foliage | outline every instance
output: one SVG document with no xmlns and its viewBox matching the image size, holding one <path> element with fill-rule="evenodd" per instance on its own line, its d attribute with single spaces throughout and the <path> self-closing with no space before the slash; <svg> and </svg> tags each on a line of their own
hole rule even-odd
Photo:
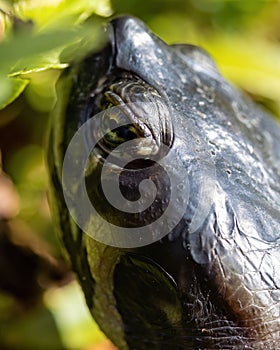
<svg viewBox="0 0 280 350">
<path fill-rule="evenodd" d="M 5 93 L 0 95 L 0 110 L 16 99 L 28 84 L 25 74 L 50 69 L 64 69 L 74 57 L 68 56 L 68 60 L 61 59 L 63 50 L 70 46 L 74 46 L 72 53 L 74 53 L 74 48 L 79 46 L 79 54 L 83 56 L 99 47 L 102 43 L 102 33 L 97 19 L 88 23 L 84 23 L 98 8 L 96 1 L 92 1 L 85 0 L 79 2 L 75 1 L 69 2 L 47 2 L 43 3 L 34 1 L 22 1 L 18 2 L 6 12 L 2 12 L 2 20 L 7 28 L 4 34 L 0 47 L 0 85 Z"/>
<path fill-rule="evenodd" d="M 0 148 L 2 152 L 3 171 L 0 170 L 0 249 L 2 236 L 9 237 L 9 245 L 26 258 L 26 246 L 31 251 L 39 265 L 38 289 L 34 290 L 27 306 L 26 298 L 16 297 L 11 291 L 0 294 L 0 349 L 7 349 L 57 349 L 93 349 L 101 342 L 100 349 L 112 349 L 89 316 L 80 291 L 63 262 L 51 221 L 46 198 L 47 183 L 44 161 L 44 145 L 49 113 L 55 101 L 55 84 L 62 70 L 74 60 L 80 60 L 89 52 L 100 49 L 104 41 L 101 26 L 102 20 L 112 14 L 129 13 L 141 18 L 159 35 L 168 42 L 188 42 L 205 47 L 216 60 L 222 73 L 276 115 L 280 116 L 280 2 L 265 0 L 230 1 L 218 0 L 152 0 L 147 4 L 139 0 L 112 0 L 112 4 L 107 0 L 20 0 L 16 1 L 0 0 L 0 90 Z M 55 273 L 61 272 L 61 278 L 55 282 L 50 272 L 55 260 Z M 5 201 L 5 211 L 1 205 Z"/>
<path fill-rule="evenodd" d="M 74 60 L 79 60 L 89 52 L 99 49 L 103 42 L 103 32 L 101 26 L 100 16 L 108 16 L 111 12 L 109 1 L 84 0 L 80 1 L 47 1 L 23 0 L 14 2 L 0 2 L 0 90 L 0 146 L 3 152 L 4 169 L 12 177 L 15 187 L 0 167 L 0 197 L 5 206 L 0 206 L 0 251 L 4 251 L 0 259 L 0 288 L 4 293 L 0 295 L 0 348 L 8 350 L 39 349 L 54 350 L 87 348 L 95 343 L 104 348 L 109 346 L 104 337 L 90 316 L 84 302 L 83 295 L 63 262 L 52 227 L 46 197 L 47 182 L 44 161 L 44 148 L 43 143 L 47 122 L 47 114 L 52 107 L 55 97 L 54 86 L 61 70 L 65 68 Z M 59 289 L 54 287 L 62 283 Z M 8 252 L 13 255 L 10 259 Z"/>
</svg>

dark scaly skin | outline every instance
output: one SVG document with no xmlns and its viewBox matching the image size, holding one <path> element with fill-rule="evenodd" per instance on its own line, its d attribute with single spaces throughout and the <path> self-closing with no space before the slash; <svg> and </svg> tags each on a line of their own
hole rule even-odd
<svg viewBox="0 0 280 350">
<path fill-rule="evenodd" d="M 109 42 L 105 49 L 65 72 L 58 85 L 58 103 L 54 113 L 50 134 L 48 160 L 50 172 L 51 188 L 50 199 L 53 215 L 73 267 L 77 274 L 84 291 L 89 308 L 103 331 L 121 349 L 280 349 L 280 129 L 276 122 L 222 78 L 211 59 L 201 49 L 188 45 L 168 46 L 153 34 L 136 18 L 122 17 L 113 21 L 108 30 Z M 196 181 L 190 183 L 190 204 L 184 217 L 171 233 L 160 241 L 141 248 L 123 249 L 106 246 L 83 234 L 72 220 L 64 201 L 61 183 L 61 171 L 64 154 L 72 136 L 85 121 L 100 110 L 105 90 L 117 81 L 125 86 L 132 82 L 148 86 L 174 108 L 192 120 L 209 146 L 209 156 L 213 157 L 216 167 L 216 192 L 210 212 L 204 223 L 195 234 L 189 234 L 189 222 L 197 203 L 198 190 Z M 87 179 L 93 196 L 99 204 L 101 210 L 119 222 L 133 225 L 127 217 L 115 216 L 98 191 L 100 165 L 97 161 Z M 168 129 L 163 131 L 165 144 L 171 144 L 172 130 Z M 186 143 L 179 151 L 178 156 L 182 154 L 193 157 Z M 131 98 L 129 87 L 122 98 Z"/>
</svg>

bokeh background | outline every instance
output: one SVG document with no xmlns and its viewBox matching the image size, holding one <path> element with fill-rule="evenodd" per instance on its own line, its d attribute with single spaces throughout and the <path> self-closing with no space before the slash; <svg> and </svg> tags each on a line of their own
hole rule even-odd
<svg viewBox="0 0 280 350">
<path fill-rule="evenodd" d="M 0 172 L 0 349 L 5 350 L 110 350 L 115 349 L 100 331 L 88 313 L 81 291 L 63 258 L 51 219 L 47 199 L 47 185 L 46 166 L 44 162 L 49 115 L 55 103 L 55 84 L 61 72 L 71 61 L 79 59 L 88 52 L 100 49 L 103 43 L 99 29 L 102 22 L 118 14 L 132 14 L 142 19 L 163 39 L 169 43 L 190 43 L 202 46 L 212 54 L 224 76 L 242 89 L 277 118 L 280 118 L 280 2 L 252 0 L 241 1 L 205 0 L 81 0 L 44 0 L 6 1 L 0 0 Z M 75 43 L 81 40 L 84 44 L 84 50 L 80 50 L 79 57 L 75 57 Z M 72 28 L 76 30 L 74 40 L 71 32 Z"/>
</svg>

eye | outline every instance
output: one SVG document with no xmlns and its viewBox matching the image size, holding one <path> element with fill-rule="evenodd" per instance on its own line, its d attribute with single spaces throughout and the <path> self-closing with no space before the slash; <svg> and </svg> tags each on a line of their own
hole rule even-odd
<svg viewBox="0 0 280 350">
<path fill-rule="evenodd" d="M 172 132 L 173 128 L 168 105 L 165 100 L 157 91 L 139 78 L 132 76 L 127 76 L 127 73 L 122 75 L 120 79 L 111 78 L 101 83 L 97 91 L 92 95 L 95 99 L 93 103 L 94 107 L 92 111 L 91 117 L 94 117 L 94 127 L 90 128 L 87 138 L 91 141 L 92 137 L 97 142 L 96 152 L 104 159 L 111 155 L 110 159 L 131 159 L 132 156 L 146 158 L 151 155 L 159 155 L 163 145 L 170 146 L 173 139 Z"/>
<path fill-rule="evenodd" d="M 102 149 L 108 152 L 113 150 L 121 144 L 130 140 L 136 139 L 141 136 L 141 129 L 137 125 L 132 123 L 130 118 L 128 118 L 122 107 L 118 106 L 118 107 L 114 106 L 107 109 L 104 113 L 102 117 L 100 126 L 102 131 L 103 136 L 100 142 Z"/>
</svg>

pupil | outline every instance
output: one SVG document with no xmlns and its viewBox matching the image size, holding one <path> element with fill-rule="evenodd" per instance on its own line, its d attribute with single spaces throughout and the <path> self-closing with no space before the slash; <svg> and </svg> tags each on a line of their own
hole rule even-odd
<svg viewBox="0 0 280 350">
<path fill-rule="evenodd" d="M 116 129 L 117 136 L 124 139 L 133 139 L 137 137 L 137 135 L 128 128 L 130 127 L 125 126 L 121 126 Z"/>
</svg>

